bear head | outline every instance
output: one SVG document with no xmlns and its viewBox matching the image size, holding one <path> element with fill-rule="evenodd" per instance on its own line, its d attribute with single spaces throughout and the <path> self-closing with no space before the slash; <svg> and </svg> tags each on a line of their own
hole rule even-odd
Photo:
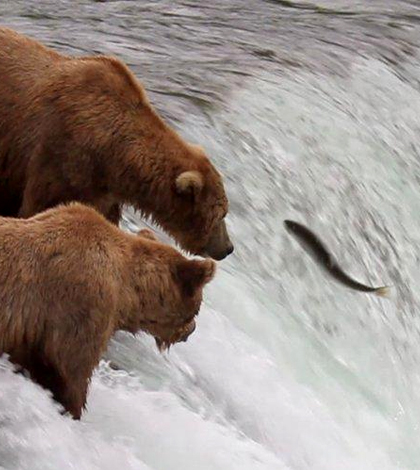
<svg viewBox="0 0 420 470">
<path fill-rule="evenodd" d="M 175 183 L 173 187 L 176 202 L 180 216 L 174 219 L 172 226 L 167 228 L 168 232 L 172 234 L 181 247 L 194 254 L 205 256 L 220 260 L 232 253 L 234 248 L 227 231 L 225 219 L 228 211 L 228 203 L 221 176 L 211 163 L 200 147 L 189 145 L 196 158 L 191 160 L 194 164 L 195 169 L 182 171 L 174 175 Z"/>
<path fill-rule="evenodd" d="M 123 329 L 135 333 L 140 330 L 147 332 L 154 337 L 160 350 L 166 349 L 176 342 L 186 341 L 195 329 L 195 319 L 199 312 L 202 300 L 204 286 L 213 279 L 217 264 L 211 259 L 187 259 L 176 250 L 171 247 L 154 240 L 154 235 L 147 231 L 141 231 L 138 237 L 140 241 L 134 250 L 134 266 L 132 270 L 134 277 L 134 286 L 132 306 L 130 316 L 124 319 Z"/>
</svg>

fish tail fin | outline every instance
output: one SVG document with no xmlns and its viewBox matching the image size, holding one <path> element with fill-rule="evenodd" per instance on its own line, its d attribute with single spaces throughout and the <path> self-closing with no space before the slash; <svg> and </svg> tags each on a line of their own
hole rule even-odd
<svg viewBox="0 0 420 470">
<path fill-rule="evenodd" d="M 382 286 L 384 287 L 380 287 L 375 290 L 375 294 L 378 296 L 383 297 L 389 297 L 390 291 L 390 286 Z"/>
</svg>

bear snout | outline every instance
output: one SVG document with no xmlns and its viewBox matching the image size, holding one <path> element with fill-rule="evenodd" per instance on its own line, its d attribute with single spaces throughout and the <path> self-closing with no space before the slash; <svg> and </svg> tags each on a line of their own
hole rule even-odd
<svg viewBox="0 0 420 470">
<path fill-rule="evenodd" d="M 181 342 L 186 342 L 189 336 L 195 331 L 196 327 L 196 323 L 194 319 L 193 319 L 182 331 L 178 341 Z"/>
<path fill-rule="evenodd" d="M 186 342 L 191 334 L 195 331 L 196 327 L 196 323 L 194 319 L 175 330 L 170 333 L 166 331 L 161 335 L 155 336 L 155 341 L 158 348 L 160 352 L 162 352 L 169 349 L 170 346 L 176 343 L 182 342 Z"/>
<path fill-rule="evenodd" d="M 225 249 L 221 250 L 217 250 L 207 249 L 205 253 L 212 258 L 217 261 L 218 261 L 222 260 L 228 256 L 234 251 L 234 247 L 232 243 L 230 241 L 229 243 Z"/>
<path fill-rule="evenodd" d="M 223 219 L 218 225 L 211 236 L 207 245 L 204 250 L 203 254 L 208 256 L 218 261 L 224 259 L 234 251 L 234 247 L 231 241 L 227 230 L 225 221 Z"/>
</svg>

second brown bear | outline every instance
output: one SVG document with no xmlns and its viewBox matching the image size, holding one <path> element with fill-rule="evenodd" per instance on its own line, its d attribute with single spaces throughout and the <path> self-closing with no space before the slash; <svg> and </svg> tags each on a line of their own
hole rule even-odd
<svg viewBox="0 0 420 470">
<path fill-rule="evenodd" d="M 161 348 L 186 339 L 195 329 L 195 319 L 201 306 L 203 288 L 213 277 L 216 263 L 211 260 L 188 260 L 175 249 L 154 240 L 150 232 L 133 235 L 123 232 L 94 210 L 77 202 L 66 206 L 59 206 L 27 219 L 0 218 L 0 354 L 7 353 L 12 361 L 28 371 L 35 382 L 52 391 L 54 397 L 74 418 L 79 418 L 86 401 L 87 390 L 92 373 L 115 331 L 122 330 L 134 333 L 141 330 L 153 335 Z"/>
</svg>

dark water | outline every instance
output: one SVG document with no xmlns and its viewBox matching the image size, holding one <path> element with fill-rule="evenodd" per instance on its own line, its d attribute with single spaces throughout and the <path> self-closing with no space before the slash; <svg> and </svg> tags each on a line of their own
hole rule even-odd
<svg viewBox="0 0 420 470">
<path fill-rule="evenodd" d="M 386 63 L 407 80 L 417 83 L 417 77 L 409 73 L 409 64 L 415 59 L 420 38 L 420 5 L 415 1 L 321 1 L 317 3 L 278 1 L 235 1 L 215 0 L 206 5 L 202 2 L 160 1 L 130 1 L 29 1 L 1 2 L 0 15 L 3 24 L 27 33 L 68 54 L 116 54 L 127 62 L 144 82 L 156 103 L 174 120 L 182 120 L 182 113 L 198 107 L 222 105 L 226 93 L 243 82 L 244 78 L 258 74 L 263 69 L 280 76 L 295 69 L 305 69 L 315 73 L 345 75 L 356 56 L 373 57 Z"/>
</svg>

